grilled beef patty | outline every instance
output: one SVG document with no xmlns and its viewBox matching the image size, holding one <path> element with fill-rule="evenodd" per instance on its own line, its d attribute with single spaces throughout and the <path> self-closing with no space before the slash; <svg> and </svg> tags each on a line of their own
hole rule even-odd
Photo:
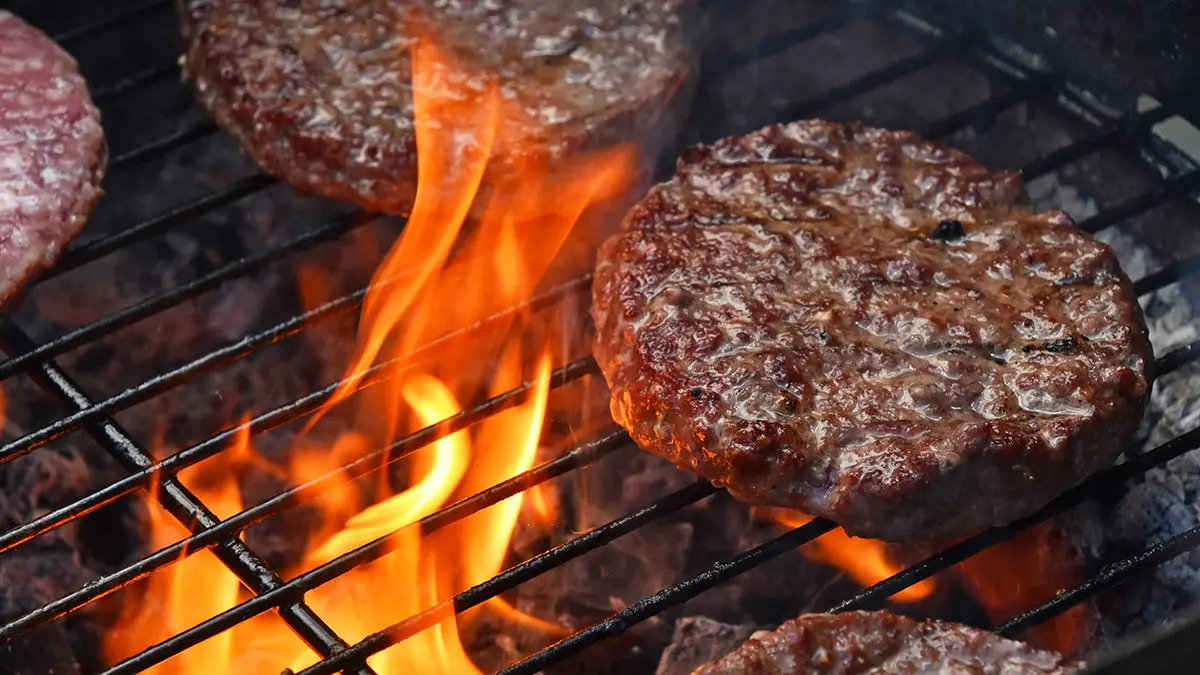
<svg viewBox="0 0 1200 675">
<path fill-rule="evenodd" d="M 903 673 L 907 675 L 1063 675 L 1082 670 L 1084 664 L 1066 661 L 1063 656 L 960 624 L 936 621 L 920 621 L 879 611 L 804 615 L 785 623 L 773 632 L 757 634 L 732 653 L 695 671 L 692 675 L 790 675 L 832 673 L 848 675 L 886 675 Z"/>
<path fill-rule="evenodd" d="M 611 389 L 611 412 L 640 446 L 718 484 L 750 504 L 790 507 L 831 519 L 854 535 L 901 541 L 957 536 L 1026 516 L 1090 474 L 1111 464 L 1135 434 L 1152 381 L 1152 350 L 1132 286 L 1110 249 L 1079 230 L 1064 212 L 1031 213 L 1014 206 L 1021 192 L 1017 174 L 991 171 L 958 152 L 901 132 L 805 120 L 687 150 L 672 181 L 654 187 L 601 250 L 594 280 L 595 355 Z"/>
<path fill-rule="evenodd" d="M 432 27 L 434 40 L 471 71 L 462 77 L 496 77 L 508 109 L 522 113 L 503 122 L 496 171 L 531 153 L 553 159 L 580 148 L 655 136 L 671 123 L 673 106 L 687 99 L 691 55 L 682 35 L 681 9 L 691 0 L 451 0 L 436 3 L 414 0 L 179 0 L 187 49 L 186 68 L 201 101 L 224 129 L 239 139 L 245 151 L 268 172 L 306 191 L 357 203 L 365 209 L 390 213 L 406 213 L 415 195 L 416 165 L 410 55 L 417 24 Z"/>
<path fill-rule="evenodd" d="M 98 110 L 92 102 L 75 60 L 44 34 L 8 12 L 0 11 L 0 271 L 0 303 L 6 303 L 42 269 L 54 263 L 70 240 L 81 230 L 101 192 L 99 185 L 106 169 L 107 151 Z"/>
</svg>

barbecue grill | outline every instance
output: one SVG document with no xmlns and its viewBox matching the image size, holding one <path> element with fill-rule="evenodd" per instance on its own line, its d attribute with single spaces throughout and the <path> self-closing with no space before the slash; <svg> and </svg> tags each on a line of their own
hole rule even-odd
<svg viewBox="0 0 1200 675">
<path fill-rule="evenodd" d="M 882 3 L 810 2 L 813 18 L 745 46 L 717 40 L 704 56 L 698 105 L 679 138 L 685 144 L 749 130 L 766 122 L 820 115 L 841 119 L 872 118 L 953 143 L 964 134 L 985 135 L 1001 115 L 1048 116 L 1072 129 L 1072 141 L 1047 150 L 1014 146 L 1010 155 L 983 159 L 994 166 L 1021 169 L 1028 182 L 1098 154 L 1140 171 L 1148 186 L 1079 221 L 1082 228 L 1093 233 L 1131 221 L 1169 202 L 1196 218 L 1195 192 L 1200 188 L 1200 150 L 1188 146 L 1189 119 L 1200 125 L 1200 106 L 1182 97 L 1187 88 L 1155 87 L 1153 99 L 1066 76 L 1012 35 L 987 32 L 959 17 L 924 11 L 920 2 L 897 7 Z M 34 340 L 18 318 L 0 322 L 0 345 L 9 357 L 0 363 L 0 379 L 25 374 L 67 413 L 0 445 L 0 464 L 26 455 L 80 430 L 124 466 L 128 476 L 0 534 L 0 553 L 12 551 L 118 500 L 156 485 L 154 497 L 193 534 L 0 626 L 1 643 L 68 616 L 192 553 L 209 548 L 254 596 L 238 606 L 104 670 L 112 675 L 141 672 L 261 613 L 275 611 L 322 660 L 301 675 L 370 671 L 365 658 L 436 624 L 448 608 L 438 606 L 349 645 L 305 602 L 303 594 L 389 552 L 383 537 L 286 582 L 240 535 L 245 529 L 304 503 L 332 485 L 372 471 L 529 398 L 530 383 L 507 391 L 328 473 L 223 520 L 174 477 L 179 471 L 224 451 L 239 432 L 257 435 L 304 417 L 330 399 L 336 383 L 264 412 L 156 462 L 149 438 L 138 438 L 115 419 L 120 413 L 357 308 L 369 290 L 365 287 L 243 336 L 112 396 L 98 397 L 80 386 L 56 359 L 142 321 L 355 230 L 370 218 L 349 212 L 273 247 L 219 262 L 210 271 L 51 339 Z M 879 66 L 793 98 L 782 85 L 772 107 L 733 112 L 720 106 L 721 89 L 751 79 L 767 61 L 864 21 L 912 46 Z M 538 673 L 836 528 L 833 523 L 818 518 L 626 607 L 505 669 L 507 675 Z M 892 595 L 1021 532 L 1200 446 L 1198 427 L 1096 476 L 1028 518 L 969 537 L 826 610 L 837 611 L 877 606 Z M 561 544 L 453 597 L 452 610 L 460 614 L 545 572 L 718 493 L 718 489 L 700 480 Z M 272 178 L 251 174 L 152 217 L 79 241 L 43 279 L 66 275 L 133 245 L 158 237 L 276 184 Z M 627 435 L 612 426 L 556 458 L 428 516 L 414 526 L 431 533 L 545 481 L 572 473 L 630 445 Z M 1002 635 L 1016 635 L 1200 545 L 1200 528 L 1193 528 L 1105 566 L 1099 574 L 1044 604 L 994 627 Z M 933 117 L 906 108 L 880 111 L 881 92 L 905 86 L 906 79 L 945 62 L 975 74 L 990 94 Z M 150 27 L 173 36 L 172 2 L 157 0 L 98 15 L 78 25 L 60 25 L 31 7 L 24 16 L 42 25 L 70 50 L 105 36 L 134 41 Z M 174 127 L 162 135 L 113 149 L 113 175 L 162 159 L 218 132 L 192 110 L 167 119 Z M 148 63 L 134 47 L 101 79 L 91 75 L 93 94 L 102 107 L 179 77 L 174 58 Z M 1143 673 L 1173 671 L 1189 635 L 1200 633 L 1200 620 L 1187 619 L 1155 650 L 1155 635 L 1092 672 L 1128 673 L 1130 661 Z M 1146 296 L 1200 271 L 1196 233 L 1180 231 L 1167 238 L 1166 265 L 1135 280 L 1138 293 Z M 588 293 L 590 277 L 561 283 L 534 297 L 529 306 L 542 309 Z M 1196 342 L 1157 353 L 1158 372 L 1174 372 L 1190 363 L 1200 348 Z M 552 388 L 597 374 L 593 363 L 585 358 L 563 365 L 553 373 Z M 713 23 L 743 21 L 745 9 L 723 3 Z M 361 386 L 369 386 L 386 368 L 374 366 Z M 111 188 L 107 200 L 133 198 Z M 1131 226 L 1137 232 L 1153 227 L 1144 220 Z"/>
</svg>

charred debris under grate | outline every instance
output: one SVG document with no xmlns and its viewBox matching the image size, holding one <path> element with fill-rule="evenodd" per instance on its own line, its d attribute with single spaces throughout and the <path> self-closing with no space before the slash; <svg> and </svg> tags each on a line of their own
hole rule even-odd
<svg viewBox="0 0 1200 675">
<path fill-rule="evenodd" d="M 1157 354 L 1169 372 L 1157 384 L 1140 445 L 1113 474 L 1071 494 L 1041 517 L 968 540 L 922 564 L 931 551 L 897 546 L 892 558 L 918 567 L 870 591 L 793 549 L 831 528 L 820 520 L 791 532 L 753 520 L 748 509 L 626 444 L 618 433 L 583 439 L 579 455 L 547 447 L 543 459 L 556 462 L 534 471 L 564 507 L 556 527 L 514 539 L 511 564 L 559 547 L 515 573 L 461 595 L 459 610 L 499 591 L 527 611 L 580 632 L 543 651 L 550 637 L 484 627 L 466 638 L 481 667 L 509 672 L 608 672 L 620 667 L 654 668 L 674 674 L 797 612 L 878 605 L 891 593 L 1031 524 L 1019 538 L 1046 575 L 1061 566 L 1074 587 L 1099 574 L 1099 582 L 1003 628 L 1009 633 L 1042 622 L 1071 603 L 1077 651 L 1095 654 L 1129 631 L 1163 622 L 1199 592 L 1200 556 L 1195 553 L 1200 462 L 1185 452 L 1200 443 L 1200 378 L 1189 351 L 1200 330 L 1194 308 L 1200 233 L 1188 195 L 1200 182 L 1190 159 L 1154 126 L 1184 109 L 1123 106 L 1113 110 L 1064 83 L 1042 63 L 976 34 L 944 34 L 906 15 L 836 2 L 808 1 L 787 8 L 721 16 L 707 49 L 704 81 L 682 142 L 705 140 L 785 119 L 814 115 L 914 130 L 948 141 L 993 166 L 1025 169 L 1036 208 L 1062 207 L 1116 248 L 1127 272 L 1138 282 Z M 0 463 L 1 616 L 5 663 L 24 673 L 100 672 L 97 639 L 122 601 L 130 602 L 139 585 L 98 597 L 142 575 L 125 567 L 149 555 L 144 505 L 128 495 L 77 520 L 76 513 L 149 484 L 145 476 L 95 498 L 88 496 L 140 469 L 138 455 L 188 448 L 194 458 L 220 451 L 229 439 L 206 440 L 247 415 L 262 415 L 254 445 L 268 460 L 282 461 L 310 396 L 338 378 L 354 342 L 354 314 L 371 271 L 402 223 L 350 214 L 345 206 L 300 197 L 258 174 L 227 137 L 215 132 L 177 80 L 175 31 L 170 2 L 131 3 L 127 14 L 76 18 L 95 27 L 67 34 L 101 105 L 114 156 L 107 197 L 75 250 L 33 290 L 0 339 L 11 360 L 1 363 L 8 412 Z M 246 530 L 246 555 L 231 553 L 247 571 L 262 563 L 280 570 L 299 555 L 315 522 L 306 507 L 270 501 L 289 486 L 267 472 L 250 470 L 240 483 L 244 503 L 277 515 Z M 1047 599 L 990 613 L 960 582 L 943 575 L 939 593 L 901 610 L 995 627 Z M 602 383 L 581 359 L 551 396 L 569 396 L 604 415 Z M 115 672 L 132 672 L 163 660 L 200 636 L 196 633 L 127 661 Z M 325 283 L 321 298 L 306 297 L 296 281 L 309 266 L 321 269 Z M 298 626 L 308 621 L 296 598 L 277 591 L 257 608 L 288 605 Z M 586 282 L 550 291 L 544 304 L 581 301 Z M 337 640 L 309 624 L 310 640 L 330 646 Z M 1151 550 L 1133 566 L 1103 566 Z M 619 649 L 587 647 L 608 637 Z M 416 630 L 412 622 L 398 625 L 397 636 Z"/>
</svg>

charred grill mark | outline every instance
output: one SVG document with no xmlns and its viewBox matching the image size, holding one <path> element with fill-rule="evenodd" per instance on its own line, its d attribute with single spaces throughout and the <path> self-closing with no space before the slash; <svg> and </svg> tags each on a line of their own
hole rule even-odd
<svg viewBox="0 0 1200 675">
<path fill-rule="evenodd" d="M 956 241 L 965 237 L 965 231 L 961 222 L 953 219 L 947 219 L 939 222 L 935 229 L 930 233 L 930 238 L 936 241 Z"/>
<path fill-rule="evenodd" d="M 1064 353 L 1074 348 L 1078 344 L 1072 335 L 1067 337 L 1047 342 L 1040 345 L 1024 345 L 1021 350 L 1027 353 L 1040 350 L 1052 353 Z"/>
<path fill-rule="evenodd" d="M 1069 350 L 1076 346 L 1076 343 L 1073 337 L 1069 336 L 1065 338 L 1052 341 L 1047 343 L 1042 346 L 1043 350 L 1054 353 L 1061 353 Z"/>
</svg>

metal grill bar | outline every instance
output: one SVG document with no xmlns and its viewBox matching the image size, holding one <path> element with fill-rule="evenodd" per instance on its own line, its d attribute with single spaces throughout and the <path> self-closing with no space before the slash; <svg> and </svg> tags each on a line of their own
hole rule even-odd
<svg viewBox="0 0 1200 675">
<path fill-rule="evenodd" d="M 92 100 L 98 104 L 106 100 L 140 87 L 168 78 L 179 73 L 178 63 L 173 62 L 142 71 L 133 75 L 92 91 Z"/>
<path fill-rule="evenodd" d="M 182 128 L 178 131 L 169 135 L 115 156 L 109 161 L 108 174 L 114 174 L 146 161 L 168 153 L 172 151 L 213 134 L 217 131 L 217 127 L 208 121 L 193 123 Z"/>
<path fill-rule="evenodd" d="M 963 127 L 974 126 L 993 117 L 1012 106 L 1051 94 L 1060 83 L 1057 77 L 1039 74 L 1018 84 L 1006 93 L 991 97 L 937 122 L 918 127 L 918 133 L 927 138 L 936 138 L 947 135 Z"/>
<path fill-rule="evenodd" d="M 54 267 L 42 274 L 38 282 L 55 277 L 103 257 L 123 248 L 169 230 L 192 219 L 236 202 L 243 198 L 263 190 L 278 182 L 275 178 L 262 174 L 257 174 L 240 179 L 229 185 L 209 193 L 188 203 L 147 219 L 111 235 L 99 238 L 71 247 Z"/>
<path fill-rule="evenodd" d="M 102 675 L 117 675 L 121 673 L 136 673 L 244 620 L 273 608 L 279 602 L 287 602 L 289 597 L 302 597 L 304 592 L 340 577 L 351 570 L 388 554 L 390 537 L 383 537 L 368 543 L 295 578 L 269 598 L 264 594 L 165 641 L 106 671 Z M 567 454 L 445 508 L 409 526 L 419 528 L 423 532 L 433 532 L 545 481 L 590 463 L 626 444 L 628 438 L 621 432 L 616 432 Z"/>
<path fill-rule="evenodd" d="M 1200 170 L 1195 170 L 1169 179 L 1150 191 L 1117 206 L 1113 207 L 1086 220 L 1079 224 L 1080 228 L 1088 232 L 1094 233 L 1123 220 L 1149 210 L 1163 203 L 1183 197 L 1200 187 Z"/>
<path fill-rule="evenodd" d="M 931 48 L 838 86 L 829 89 L 822 94 L 787 108 L 783 116 L 786 119 L 800 119 L 808 117 L 832 103 L 849 99 L 867 92 L 938 62 L 964 52 L 972 45 L 975 39 L 972 34 L 960 34 L 937 43 Z"/>
<path fill-rule="evenodd" d="M 501 671 L 500 675 L 533 675 L 546 666 L 599 641 L 622 633 L 633 625 L 660 613 L 753 568 L 811 541 L 836 528 L 831 522 L 819 518 L 740 555 L 714 564 L 708 571 L 670 588 L 666 589 L 615 614 L 611 617 L 540 651 L 518 663 Z M 332 659 L 317 664 L 298 675 L 316 675 L 336 672 L 340 669 L 328 665 Z M 350 658 L 341 658 L 343 668 L 350 664 Z"/>
<path fill-rule="evenodd" d="M 1176 438 L 1149 452 L 1132 457 L 1129 461 L 1094 477 L 1064 494 L 1033 515 L 1002 527 L 990 529 L 950 546 L 932 557 L 913 565 L 861 592 L 830 610 L 835 612 L 868 607 L 904 589 L 951 567 L 995 544 L 1012 538 L 1022 530 L 1066 511 L 1082 503 L 1098 492 L 1113 487 L 1119 487 L 1123 482 L 1200 446 L 1200 429 L 1195 429 Z"/>
<path fill-rule="evenodd" d="M 1125 640 L 1123 645 L 1109 651 L 1110 657 L 1085 671 L 1089 675 L 1174 675 L 1191 672 L 1195 666 L 1196 645 L 1200 640 L 1200 611 L 1194 608 L 1184 612 L 1177 624 L 1167 628 L 1140 635 L 1134 640 Z"/>
<path fill-rule="evenodd" d="M 213 553 L 251 591 L 261 594 L 280 586 L 284 581 L 264 562 L 236 537 L 219 542 Z M 160 481 L 156 498 L 167 511 L 192 532 L 197 533 L 217 526 L 222 521 L 174 477 Z M 294 632 L 319 654 L 326 657 L 344 649 L 347 644 L 300 600 L 279 609 L 280 616 Z M 153 463 L 152 457 L 118 425 L 109 419 L 87 428 L 91 436 L 129 471 L 136 471 Z M 52 363 L 44 362 L 31 375 L 36 383 L 64 403 L 82 410 L 92 405 L 85 393 Z M 17 351 L 30 348 L 33 342 L 13 325 L 0 326 L 0 343 L 6 351 Z M 369 675 L 373 672 L 365 664 L 354 669 L 358 674 Z"/>
<path fill-rule="evenodd" d="M 1157 290 L 1182 279 L 1200 272 L 1200 255 L 1195 255 L 1170 264 L 1156 272 L 1151 274 L 1135 283 L 1134 288 L 1136 293 L 1140 296 Z"/>
<path fill-rule="evenodd" d="M 155 11 L 168 8 L 172 5 L 171 0 L 150 0 L 149 2 L 124 10 L 109 13 L 97 20 L 57 34 L 53 36 L 53 40 L 59 43 L 70 42 L 99 32 L 122 23 L 128 22 Z"/>
<path fill-rule="evenodd" d="M 762 59 L 771 57 L 797 45 L 841 28 L 855 20 L 869 17 L 878 9 L 876 1 L 855 6 L 848 4 L 821 19 L 806 24 L 798 28 L 775 35 L 753 48 L 734 52 L 726 52 L 718 55 L 706 56 L 703 70 L 709 77 L 722 77 Z"/>
<path fill-rule="evenodd" d="M 1093 153 L 1126 140 L 1136 139 L 1148 132 L 1153 126 L 1175 114 L 1175 107 L 1168 105 L 1161 105 L 1148 111 L 1130 114 L 1124 119 L 1107 127 L 1091 139 L 1066 146 L 1043 156 L 1021 168 L 1022 175 L 1028 180 L 1039 177 Z"/>
<path fill-rule="evenodd" d="M 1041 623 L 1092 596 L 1130 580 L 1140 573 L 1181 554 L 1200 546 L 1200 527 L 1195 527 L 1158 544 L 1132 557 L 1107 566 L 1096 576 L 1084 583 L 1062 593 L 1037 608 L 1024 613 L 996 627 L 995 632 L 1008 636 L 1014 636 L 1031 627 Z"/>
<path fill-rule="evenodd" d="M 254 436 L 299 419 L 326 403 L 336 391 L 351 381 L 343 379 L 292 402 L 263 413 L 245 423 L 228 429 L 73 503 L 46 514 L 25 525 L 16 527 L 0 536 L 0 553 L 13 549 L 32 539 L 151 484 L 160 476 L 173 475 L 222 451 L 241 432 Z M 478 330 L 485 330 L 519 311 L 538 311 L 586 285 L 576 281 L 555 288 L 533 299 L 530 303 L 502 312 L 404 355 L 372 366 L 363 373 L 360 390 L 381 382 L 405 359 L 416 360 L 433 353 L 447 342 L 465 337 Z M 381 459 L 386 453 L 405 448 L 414 448 L 434 442 L 455 428 L 456 417 L 419 432 L 398 441 L 389 449 L 380 450 L 361 459 Z M 507 401 L 510 397 L 523 396 L 521 387 L 499 395 L 463 413 L 465 427 L 510 405 Z M 297 486 L 254 508 L 263 510 L 262 520 L 286 508 L 305 486 Z M 560 376 L 551 377 L 551 386 L 556 387 L 585 374 L 595 364 L 586 360 L 564 367 Z M 315 479 L 309 483 L 324 482 L 350 470 L 350 465 Z M 340 301 L 334 301 L 301 317 L 305 318 Z M 0 640 L 6 635 L 7 626 L 0 629 Z M 239 522 L 240 514 L 225 522 Z M 254 523 L 248 522 L 242 529 Z"/>
<path fill-rule="evenodd" d="M 162 293 L 150 297 L 42 344 L 27 352 L 0 363 L 0 379 L 7 378 L 40 359 L 53 358 L 80 345 L 100 339 L 141 320 L 175 306 L 184 301 L 216 288 L 231 280 L 245 276 L 293 254 L 339 238 L 348 232 L 373 222 L 374 218 L 355 212 L 342 216 L 269 250 L 229 263 L 206 275 Z M 31 448 L 41 444 L 31 439 L 32 434 L 7 445 L 24 447 L 24 442 L 34 442 Z M 0 463 L 8 460 L 4 448 L 0 450 Z"/>
<path fill-rule="evenodd" d="M 258 505 L 245 510 L 197 534 L 158 551 L 130 566 L 101 578 L 0 628 L 0 640 L 5 640 L 69 613 L 184 557 L 218 543 L 223 538 L 236 536 L 242 531 L 286 509 L 303 503 L 336 482 L 344 483 L 381 469 L 442 438 L 525 401 L 532 388 L 532 384 L 525 384 L 396 441 L 386 446 L 364 454 L 350 463 L 289 489 Z M 592 372 L 594 365 L 583 359 L 555 372 L 552 382 L 555 388 Z M 141 468 L 155 481 L 162 477 L 147 466 Z M 576 451 L 577 456 L 590 456 L 586 446 Z M 293 578 L 283 590 L 292 589 L 300 582 Z M 386 538 L 372 542 L 379 547 L 386 545 Z M 177 472 L 182 462 L 177 461 L 170 465 Z"/>
</svg>

